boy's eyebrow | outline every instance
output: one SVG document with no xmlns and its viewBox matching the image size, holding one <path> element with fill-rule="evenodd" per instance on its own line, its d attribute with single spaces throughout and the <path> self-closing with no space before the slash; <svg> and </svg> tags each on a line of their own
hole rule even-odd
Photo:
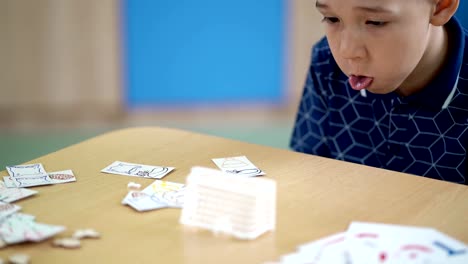
<svg viewBox="0 0 468 264">
<path fill-rule="evenodd" d="M 328 9 L 328 6 L 326 4 L 322 3 L 317 0 L 316 3 L 316 8 L 319 9 Z"/>
<path fill-rule="evenodd" d="M 385 7 L 377 6 L 357 6 L 352 9 L 354 9 L 366 12 L 373 13 L 393 13 L 392 10 L 384 8 Z"/>
<path fill-rule="evenodd" d="M 392 10 L 379 6 L 355 6 L 357 7 L 353 7 L 353 9 L 370 13 L 393 13 Z M 316 8 L 319 9 L 329 9 L 329 6 L 317 0 L 316 3 Z"/>
</svg>

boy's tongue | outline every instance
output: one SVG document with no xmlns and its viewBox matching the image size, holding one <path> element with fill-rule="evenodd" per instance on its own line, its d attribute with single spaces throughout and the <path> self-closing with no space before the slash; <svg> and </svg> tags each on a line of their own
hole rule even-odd
<svg viewBox="0 0 468 264">
<path fill-rule="evenodd" d="M 360 76 L 352 75 L 349 78 L 349 82 L 352 88 L 352 89 L 357 90 L 367 89 L 371 84 L 373 80 L 373 78 L 364 76 Z"/>
</svg>

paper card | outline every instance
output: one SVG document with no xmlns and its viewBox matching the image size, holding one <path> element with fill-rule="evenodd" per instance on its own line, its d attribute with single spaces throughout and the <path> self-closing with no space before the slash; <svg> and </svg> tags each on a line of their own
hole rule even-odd
<svg viewBox="0 0 468 264">
<path fill-rule="evenodd" d="M 52 181 L 52 184 L 59 184 L 64 183 L 75 182 L 76 180 L 76 178 L 72 170 L 66 170 L 62 171 L 52 172 L 48 173 L 48 174 Z"/>
<path fill-rule="evenodd" d="M 156 179 L 153 183 L 141 191 L 130 191 L 124 199 L 123 198 L 122 204 L 127 204 L 139 211 L 144 211 L 158 209 L 168 207 L 179 208 L 183 207 L 185 192 L 185 185 L 180 183 L 157 180 Z"/>
<path fill-rule="evenodd" d="M 65 227 L 62 226 L 50 225 L 40 223 L 36 223 L 32 217 L 28 215 L 20 214 L 13 214 L 0 223 L 0 237 L 8 244 L 14 244 L 29 241 L 38 242 L 44 240 L 57 234 L 65 230 Z"/>
<path fill-rule="evenodd" d="M 130 163 L 126 162 L 116 161 L 110 165 L 103 169 L 101 172 L 113 174 L 123 175 L 130 176 L 148 178 L 161 179 L 173 170 L 174 170 L 174 167 L 169 167 L 155 166 L 139 164 Z"/>
<path fill-rule="evenodd" d="M 435 230 L 433 232 L 435 233 L 433 237 L 432 244 L 437 248 L 441 249 L 445 254 L 446 258 L 444 258 L 443 263 L 450 264 L 464 264 L 468 263 L 468 246 L 465 244 L 439 231 Z"/>
<path fill-rule="evenodd" d="M 307 261 L 303 263 L 326 264 L 347 264 L 356 263 L 351 261 L 350 255 L 345 242 L 346 234 L 345 232 L 341 232 L 300 246 L 298 252 L 303 260 Z"/>
<path fill-rule="evenodd" d="M 37 191 L 24 188 L 8 188 L 6 187 L 4 182 L 0 180 L 0 195 L 2 196 L 1 201 L 9 203 L 28 197 L 38 193 Z M 6 177 L 9 178 L 11 177 Z"/>
<path fill-rule="evenodd" d="M 236 156 L 238 157 L 217 158 L 211 159 L 218 167 L 222 171 L 227 173 L 240 175 L 247 176 L 258 176 L 265 175 L 265 172 L 258 168 L 251 162 L 247 158 L 246 156 Z"/>
<path fill-rule="evenodd" d="M 428 264 L 433 263 L 446 263 L 448 253 L 441 247 L 437 247 L 435 243 L 440 240 L 436 230 L 429 228 L 404 226 L 383 224 L 369 223 L 353 222 L 348 229 L 346 237 L 346 243 L 350 252 L 353 262 L 362 264 L 371 263 L 424 263 Z M 445 244 L 451 250 L 458 250 L 456 244 Z"/>
<path fill-rule="evenodd" d="M 39 186 L 53 184 L 53 182 L 48 175 L 34 176 L 29 175 L 31 176 L 17 176 L 19 177 L 4 176 L 3 179 L 6 187 L 11 188 L 21 188 Z"/>
<path fill-rule="evenodd" d="M 3 202 L 0 202 L 0 221 L 5 218 L 15 213 L 21 209 L 21 207 L 17 205 L 12 204 Z"/>
<path fill-rule="evenodd" d="M 6 168 L 10 176 L 16 178 L 14 177 L 27 176 L 47 176 L 47 174 L 42 164 L 38 163 L 36 164 L 17 165 L 13 166 L 6 166 Z"/>
<path fill-rule="evenodd" d="M 8 188 L 17 188 L 16 185 L 13 180 L 11 176 L 3 176 L 3 182 L 5 187 Z"/>
</svg>

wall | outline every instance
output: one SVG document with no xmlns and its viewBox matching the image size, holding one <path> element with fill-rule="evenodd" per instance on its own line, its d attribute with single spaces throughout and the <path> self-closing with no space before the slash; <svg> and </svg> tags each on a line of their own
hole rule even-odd
<svg viewBox="0 0 468 264">
<path fill-rule="evenodd" d="M 40 127 L 49 128 L 54 125 L 67 124 L 79 126 L 84 123 L 100 124 L 104 123 L 121 124 L 128 119 L 130 124 L 140 124 L 152 120 L 173 119 L 172 112 L 180 112 L 185 120 L 197 115 L 197 109 L 166 109 L 151 110 L 145 114 L 126 112 L 124 102 L 126 97 L 122 74 L 126 67 L 120 64 L 122 60 L 121 45 L 120 0 L 37 0 L 33 1 L 21 0 L 1 0 L 0 5 L 0 69 L 0 129 L 28 129 Z M 230 113 L 229 118 L 268 118 L 276 116 L 284 116 L 292 120 L 300 95 L 310 57 L 310 47 L 322 34 L 319 22 L 320 18 L 315 10 L 313 1 L 307 0 L 283 1 L 284 23 L 282 36 L 286 38 L 282 43 L 284 51 L 282 61 L 283 77 L 276 80 L 283 82 L 281 94 L 283 103 L 279 109 L 276 104 L 270 105 L 252 104 L 239 111 L 235 109 Z M 217 116 L 225 120 L 226 116 L 215 107 L 201 112 L 203 116 Z"/>
<path fill-rule="evenodd" d="M 12 0 L 1 0 L 0 8 L 0 55 L 2 59 L 0 63 L 0 125 L 5 128 L 39 126 L 45 122 L 49 125 L 61 121 L 68 122 L 72 121 L 112 119 L 121 114 L 121 90 L 119 56 L 118 21 L 118 3 L 112 0 L 38 0 L 34 1 Z"/>
</svg>

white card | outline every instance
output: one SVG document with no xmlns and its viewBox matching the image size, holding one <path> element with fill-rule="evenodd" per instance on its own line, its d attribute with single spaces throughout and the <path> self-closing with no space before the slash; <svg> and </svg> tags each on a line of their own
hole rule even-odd
<svg viewBox="0 0 468 264">
<path fill-rule="evenodd" d="M 352 222 L 347 232 L 346 242 L 354 263 L 385 263 L 391 264 L 404 263 L 444 263 L 448 256 L 447 251 L 441 247 L 437 247 L 434 243 L 441 238 L 434 229 L 429 228 L 371 223 Z M 448 248 L 455 250 L 455 244 L 450 244 Z M 447 244 L 447 239 L 443 241 Z"/>
<path fill-rule="evenodd" d="M 439 231 L 434 230 L 435 235 L 433 237 L 431 244 L 437 248 L 440 248 L 445 254 L 446 258 L 444 258 L 443 263 L 448 264 L 468 264 L 468 246 L 465 244 Z"/>
<path fill-rule="evenodd" d="M 4 176 L 3 179 L 6 187 L 11 188 L 21 188 L 39 186 L 53 184 L 53 182 L 48 175 L 44 175 L 34 176 L 31 175 L 27 176 L 17 176 L 19 177 Z"/>
<path fill-rule="evenodd" d="M 13 166 L 6 166 L 6 168 L 8 172 L 11 177 L 30 176 L 46 176 L 47 174 L 42 164 L 38 163 L 36 164 L 17 165 Z"/>
<path fill-rule="evenodd" d="M 113 174 L 123 175 L 130 176 L 148 178 L 161 179 L 173 170 L 174 170 L 174 167 L 168 167 L 147 165 L 131 163 L 118 161 L 115 161 L 110 165 L 103 169 L 101 172 Z"/>
<path fill-rule="evenodd" d="M 350 260 L 350 255 L 345 242 L 346 233 L 342 232 L 299 246 L 299 253 L 302 257 L 301 258 L 307 261 L 303 263 L 326 264 L 348 264 L 355 263 Z"/>
<path fill-rule="evenodd" d="M 4 182 L 0 180 L 0 194 L 3 198 L 2 197 L 1 201 L 9 203 L 28 197 L 37 193 L 39 193 L 37 191 L 24 188 L 8 188 L 6 187 Z"/>
<path fill-rule="evenodd" d="M 6 167 L 8 172 L 11 177 L 12 183 L 17 187 L 29 187 L 43 185 L 51 184 L 51 181 L 41 162 L 36 164 L 32 164 L 9 166 Z"/>
<path fill-rule="evenodd" d="M 21 207 L 17 205 L 12 204 L 3 202 L 0 202 L 0 221 L 5 218 L 15 213 L 21 209 Z"/>
<path fill-rule="evenodd" d="M 76 180 L 76 178 L 72 170 L 66 170 L 62 171 L 52 172 L 48 173 L 48 174 L 52 181 L 52 184 L 59 184 L 64 183 L 75 182 Z"/>
<path fill-rule="evenodd" d="M 247 158 L 246 156 L 236 156 L 238 157 L 215 158 L 211 160 L 217 165 L 219 169 L 226 173 L 241 175 L 246 176 L 258 176 L 265 175 L 265 172 L 258 168 L 251 162 Z"/>
</svg>

